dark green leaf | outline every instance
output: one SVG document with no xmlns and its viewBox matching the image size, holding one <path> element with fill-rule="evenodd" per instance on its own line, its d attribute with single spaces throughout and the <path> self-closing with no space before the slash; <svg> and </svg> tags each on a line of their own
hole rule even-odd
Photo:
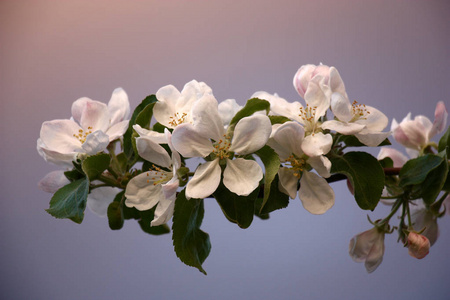
<svg viewBox="0 0 450 300">
<path fill-rule="evenodd" d="M 439 152 L 446 150 L 447 157 L 450 157 L 450 125 L 447 129 L 447 130 L 445 133 L 441 138 L 439 142 L 438 149 Z"/>
<path fill-rule="evenodd" d="M 249 100 L 248 100 L 245 106 L 239 111 L 236 114 L 230 122 L 230 127 L 234 127 L 238 122 L 240 120 L 245 117 L 250 116 L 256 112 L 265 110 L 268 115 L 270 108 L 270 104 L 268 101 L 259 99 L 257 98 L 253 98 Z"/>
<path fill-rule="evenodd" d="M 85 174 L 80 172 L 76 169 L 75 169 L 68 171 L 64 172 L 64 174 L 69 181 L 75 181 L 82 178 L 85 178 L 86 176 Z"/>
<path fill-rule="evenodd" d="M 144 116 L 148 115 L 148 110 L 145 110 L 146 107 L 152 103 L 155 103 L 157 100 L 155 95 L 150 95 L 145 98 L 135 109 L 129 122 L 129 126 L 127 130 L 124 135 L 124 142 L 123 140 L 124 148 L 124 152 L 129 159 L 133 158 L 135 154 L 133 150 L 132 143 L 132 138 L 133 130 L 132 126 L 136 124 L 142 125 L 136 121 L 140 113 L 144 111 L 142 117 L 139 117 L 139 121 L 146 123 L 146 120 Z M 147 124 L 144 124 L 144 128 L 145 126 Z M 150 122 L 150 119 L 147 120 Z"/>
<path fill-rule="evenodd" d="M 89 190 L 89 180 L 86 178 L 82 178 L 70 183 L 67 185 L 61 188 L 55 193 L 51 199 L 50 203 L 50 207 L 46 211 L 53 216 L 57 218 L 66 218 L 70 219 L 75 222 L 80 224 L 84 217 L 84 212 L 86 205 L 87 198 Z"/>
<path fill-rule="evenodd" d="M 157 226 L 151 226 L 151 222 L 154 218 L 154 212 L 156 207 L 146 211 L 139 211 L 141 218 L 138 222 L 140 226 L 143 231 L 149 234 L 155 235 L 159 235 L 166 234 L 170 232 L 170 228 L 165 224 L 164 224 Z"/>
<path fill-rule="evenodd" d="M 272 125 L 277 124 L 281 124 L 286 122 L 291 121 L 289 118 L 282 116 L 268 116 L 270 120 Z"/>
<path fill-rule="evenodd" d="M 271 183 L 270 193 L 268 198 L 263 207 L 260 208 L 260 214 L 264 215 L 276 210 L 284 208 L 288 206 L 289 202 L 289 196 L 282 192 L 278 189 L 279 180 L 278 175 L 277 175 Z M 258 199 L 257 204 L 260 200 L 262 201 L 262 199 Z M 262 206 L 262 202 L 261 203 Z"/>
<path fill-rule="evenodd" d="M 250 195 L 246 196 L 239 196 L 234 193 L 230 191 L 221 183 L 213 195 L 219 204 L 224 214 L 229 221 L 235 223 L 242 228 L 248 228 L 251 224 L 253 220 L 255 205 L 255 201 L 257 197 L 259 192 L 259 188 L 256 188 Z"/>
<path fill-rule="evenodd" d="M 367 147 L 367 146 L 359 141 L 356 136 L 350 135 L 343 135 L 340 137 L 340 141 L 345 143 L 346 146 L 351 147 Z M 390 141 L 386 138 L 385 140 L 381 142 L 378 146 L 384 146 L 391 145 Z"/>
<path fill-rule="evenodd" d="M 377 206 L 385 183 L 384 171 L 377 159 L 371 155 L 365 152 L 349 152 L 341 156 L 336 156 L 330 157 L 332 164 L 331 173 L 341 173 L 347 176 L 353 186 L 355 194 L 355 200 L 361 209 L 372 210 Z"/>
<path fill-rule="evenodd" d="M 108 207 L 107 212 L 108 221 L 110 229 L 114 230 L 118 230 L 122 228 L 124 224 L 124 219 L 123 212 L 121 208 L 121 203 L 119 202 L 114 201 L 110 203 Z"/>
<path fill-rule="evenodd" d="M 263 209 L 269 197 L 271 188 L 271 184 L 277 174 L 280 167 L 280 160 L 278 155 L 273 149 L 268 146 L 264 146 L 264 147 L 257 151 L 255 154 L 259 156 L 264 165 L 265 169 L 264 188 L 264 195 L 262 204 L 261 209 Z M 275 188 L 278 189 L 278 186 Z"/>
<path fill-rule="evenodd" d="M 85 159 L 82 164 L 82 168 L 84 172 L 88 177 L 90 181 L 97 179 L 99 175 L 108 168 L 111 160 L 109 155 L 104 153 L 101 153 L 96 155 L 90 156 Z"/>
<path fill-rule="evenodd" d="M 414 185 L 422 183 L 426 178 L 429 172 L 438 167 L 444 159 L 436 155 L 428 154 L 417 158 L 412 159 L 405 163 L 401 170 L 399 175 L 400 179 L 400 186 L 404 187 L 410 185 Z"/>
<path fill-rule="evenodd" d="M 167 128 L 167 127 L 159 123 L 155 123 L 152 128 L 152 130 L 160 133 L 164 133 L 166 128 Z"/>
<path fill-rule="evenodd" d="M 211 247 L 209 235 L 201 230 L 200 229 L 204 214 L 203 199 L 193 199 L 187 200 L 185 196 L 185 189 L 179 193 L 176 200 L 172 226 L 173 234 L 172 236 L 175 252 L 182 262 L 187 265 L 195 267 L 204 274 L 206 275 L 206 271 L 202 268 L 202 264 L 209 254 Z"/>
</svg>

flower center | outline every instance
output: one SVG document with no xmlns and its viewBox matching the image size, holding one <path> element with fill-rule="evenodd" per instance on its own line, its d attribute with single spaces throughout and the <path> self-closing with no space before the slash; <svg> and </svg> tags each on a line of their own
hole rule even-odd
<svg viewBox="0 0 450 300">
<path fill-rule="evenodd" d="M 217 142 L 213 144 L 214 149 L 213 152 L 214 153 L 216 157 L 221 158 L 219 159 L 229 158 L 230 154 L 229 153 L 229 149 L 231 145 L 231 143 L 228 136 L 227 135 L 223 135 L 224 139 L 221 139 Z"/>
<path fill-rule="evenodd" d="M 73 134 L 73 136 L 79 140 L 83 145 L 86 140 L 87 136 L 92 133 L 92 128 L 93 127 L 89 126 L 87 131 L 82 130 L 84 129 L 79 129 L 78 133 L 77 134 Z"/>
<path fill-rule="evenodd" d="M 358 102 L 357 101 L 353 101 L 352 105 L 352 109 L 353 117 L 351 121 L 352 122 L 356 121 L 360 119 L 367 119 L 367 115 L 371 112 L 367 110 L 366 105 L 362 104 L 358 104 Z"/>
<path fill-rule="evenodd" d="M 186 122 L 187 120 L 187 114 L 188 113 L 184 112 L 181 114 L 177 112 L 173 115 L 174 116 L 169 117 L 169 124 L 174 127 L 175 127 L 181 124 Z"/>
<path fill-rule="evenodd" d="M 163 170 L 157 166 L 153 165 L 151 170 L 147 172 L 147 183 L 153 182 L 151 183 L 155 186 L 159 184 L 165 183 L 171 179 L 173 175 L 172 172 L 168 172 Z"/>
<path fill-rule="evenodd" d="M 303 126 L 304 124 L 306 134 L 313 134 L 320 131 L 320 123 L 316 122 L 315 120 L 315 116 L 317 108 L 317 106 L 311 107 L 307 103 L 306 108 L 300 107 L 300 113 L 299 115 L 303 121 Z"/>
<path fill-rule="evenodd" d="M 293 154 L 292 154 L 284 161 L 282 162 L 286 164 L 286 167 L 290 168 L 294 170 L 294 176 L 295 176 L 300 179 L 303 172 L 306 166 L 306 162 L 305 159 L 301 158 L 299 158 Z"/>
</svg>

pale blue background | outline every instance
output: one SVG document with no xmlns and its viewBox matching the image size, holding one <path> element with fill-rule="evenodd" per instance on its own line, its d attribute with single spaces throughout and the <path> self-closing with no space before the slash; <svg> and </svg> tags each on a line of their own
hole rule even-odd
<svg viewBox="0 0 450 300">
<path fill-rule="evenodd" d="M 225 220 L 214 199 L 206 199 L 203 229 L 211 235 L 212 252 L 204 264 L 208 277 L 180 262 L 173 251 L 171 236 L 155 237 L 141 232 L 136 222 L 129 221 L 119 232 L 109 230 L 107 222 L 88 211 L 81 226 L 67 220 L 56 220 L 45 212 L 51 196 L 37 189 L 37 182 L 48 172 L 57 168 L 44 162 L 35 149 L 41 123 L 47 120 L 70 117 L 70 104 L 82 95 L 107 102 L 113 89 L 121 85 L 128 93 L 133 108 L 147 95 L 169 83 L 180 88 L 194 78 L 211 86 L 217 99 L 236 98 L 241 104 L 257 90 L 276 92 L 290 101 L 300 100 L 292 85 L 292 77 L 301 64 L 322 62 L 337 67 L 344 79 L 350 99 L 380 108 L 390 118 L 402 119 L 410 110 L 414 115 L 422 113 L 432 118 L 436 101 L 443 100 L 449 106 L 450 58 L 450 6 L 448 1 L 390 1 L 67 1 L 0 1 L 0 123 L 1 127 L 0 168 L 1 172 L 0 231 L 0 299 L 447 299 L 450 291 L 450 217 L 440 219 L 441 236 L 424 260 L 412 259 L 393 234 L 387 237 L 384 261 L 373 274 L 367 274 L 362 264 L 354 263 L 348 255 L 348 242 L 356 233 L 370 228 L 364 211 L 359 210 L 344 183 L 335 183 L 336 205 L 323 216 L 313 216 L 303 209 L 299 200 L 293 200 L 288 208 L 274 213 L 268 221 L 255 220 L 249 229 L 243 230 Z M 375 219 L 386 214 L 387 207 L 382 207 L 370 216 Z"/>
</svg>

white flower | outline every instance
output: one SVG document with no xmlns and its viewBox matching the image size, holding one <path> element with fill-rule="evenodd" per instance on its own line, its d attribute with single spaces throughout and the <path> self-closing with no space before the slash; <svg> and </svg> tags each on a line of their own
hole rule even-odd
<svg viewBox="0 0 450 300">
<path fill-rule="evenodd" d="M 444 129 L 445 131 L 448 114 L 444 104 L 442 101 L 437 103 L 435 111 L 435 119 L 433 123 L 426 117 L 421 115 L 415 117 L 412 121 L 410 112 L 399 124 L 394 118 L 391 127 L 395 140 L 404 146 L 412 150 L 413 151 L 408 151 L 410 156 L 414 157 L 428 145 L 430 141 L 435 135 L 441 133 Z"/>
<path fill-rule="evenodd" d="M 136 144 L 139 155 L 143 158 L 164 168 L 171 169 L 170 173 L 156 166 L 151 170 L 140 174 L 130 180 L 127 185 L 125 193 L 126 198 L 125 203 L 127 207 L 134 207 L 139 210 L 144 211 L 152 208 L 157 205 L 154 214 L 154 218 L 151 223 L 151 227 L 163 224 L 170 220 L 173 214 L 176 196 L 176 192 L 179 185 L 179 180 L 177 175 L 177 171 L 181 165 L 181 160 L 179 154 L 173 147 L 170 133 L 166 128 L 165 132 L 166 140 L 172 152 L 171 158 L 166 150 L 156 142 L 147 136 L 140 137 L 136 139 Z"/>
<path fill-rule="evenodd" d="M 128 125 L 128 118 L 130 111 L 130 107 L 127 95 L 123 89 L 119 88 L 114 90 L 108 105 L 88 98 L 81 98 L 75 101 L 72 106 L 72 119 L 47 121 L 42 124 L 40 133 L 40 137 L 37 141 L 37 149 L 40 155 L 47 161 L 57 164 L 61 164 L 70 165 L 72 160 L 76 159 L 77 155 L 82 154 L 94 155 L 105 150 L 109 143 L 121 137 L 127 129 Z"/>
<path fill-rule="evenodd" d="M 220 183 L 222 170 L 221 164 L 225 165 L 223 173 L 223 183 L 233 193 L 243 196 L 248 195 L 257 188 L 263 176 L 262 169 L 255 161 L 242 158 L 231 159 L 235 153 L 242 155 L 251 154 L 265 145 L 271 133 L 271 124 L 267 116 L 259 114 L 243 118 L 235 125 L 233 137 L 226 134 L 222 121 L 219 115 L 217 100 L 210 94 L 204 97 L 196 103 L 193 109 L 193 124 L 182 124 L 176 127 L 173 133 L 172 142 L 180 154 L 186 157 L 205 157 L 210 156 L 211 160 L 200 165 L 195 172 L 194 176 L 189 181 L 186 188 L 186 197 L 191 198 L 206 198 L 216 190 Z"/>
<path fill-rule="evenodd" d="M 292 198 L 296 198 L 298 181 L 300 180 L 300 187 L 298 191 L 299 197 L 305 209 L 314 214 L 323 214 L 334 205 L 335 194 L 325 179 L 320 176 L 329 177 L 330 175 L 331 162 L 324 156 L 307 157 L 302 150 L 302 144 L 304 141 L 304 128 L 299 124 L 295 122 L 287 122 L 278 127 L 268 143 L 277 153 L 285 166 L 280 168 L 278 173 L 280 181 L 279 189 Z M 312 166 L 321 176 L 308 171 Z"/>
<path fill-rule="evenodd" d="M 359 104 L 355 101 L 351 104 L 347 97 L 339 93 L 334 92 L 331 97 L 331 109 L 337 120 L 333 120 L 327 121 L 322 124 L 322 128 L 333 130 L 345 135 L 355 135 L 359 141 L 368 146 L 374 147 L 378 145 L 392 133 L 388 132 L 381 132 L 388 124 L 388 118 L 380 111 L 370 106 Z"/>
<path fill-rule="evenodd" d="M 368 273 L 372 273 L 382 262 L 385 248 L 384 241 L 385 232 L 377 227 L 371 229 L 358 234 L 352 238 L 349 244 L 349 254 L 352 259 L 356 262 L 365 262 L 365 267 Z"/>
<path fill-rule="evenodd" d="M 204 95 L 212 95 L 212 89 L 203 82 L 197 82 L 196 80 L 192 80 L 185 85 L 181 93 L 172 85 L 168 85 L 161 88 L 157 91 L 156 96 L 158 100 L 153 109 L 153 114 L 156 120 L 161 124 L 169 128 L 174 128 L 179 125 L 185 123 L 192 123 L 192 115 L 191 111 L 194 104 L 197 101 Z"/>
<path fill-rule="evenodd" d="M 244 107 L 237 104 L 237 102 L 233 99 L 228 99 L 223 101 L 218 104 L 218 111 L 223 123 L 225 129 L 226 128 L 227 128 L 232 119 L 238 111 L 242 109 Z"/>
</svg>

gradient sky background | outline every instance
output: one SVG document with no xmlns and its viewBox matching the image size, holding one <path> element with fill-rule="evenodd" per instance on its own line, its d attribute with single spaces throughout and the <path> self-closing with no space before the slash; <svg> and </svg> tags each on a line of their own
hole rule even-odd
<svg viewBox="0 0 450 300">
<path fill-rule="evenodd" d="M 302 101 L 292 86 L 292 76 L 302 64 L 321 62 L 338 67 L 350 98 L 378 108 L 390 118 L 402 119 L 408 112 L 433 117 L 435 104 L 441 99 L 449 108 L 450 57 L 450 5 L 447 1 L 115 1 L 0 1 L 0 106 L 1 144 L 0 259 L 0 294 L 3 299 L 447 299 L 450 291 L 450 218 L 439 219 L 441 236 L 424 260 L 410 258 L 394 234 L 386 236 L 386 250 L 383 263 L 373 274 L 367 274 L 362 264 L 354 263 L 348 255 L 348 241 L 357 233 L 370 228 L 366 218 L 367 212 L 359 210 L 343 182 L 333 184 L 336 194 L 336 205 L 324 215 L 314 216 L 305 211 L 298 199 L 292 201 L 287 209 L 273 213 L 269 221 L 255 220 L 249 229 L 243 230 L 228 222 L 213 199 L 205 200 L 205 217 L 202 228 L 211 235 L 212 252 L 204 264 L 207 276 L 180 262 L 173 250 L 171 236 L 150 236 L 140 231 L 137 222 L 127 221 L 121 231 L 111 231 L 106 220 L 88 211 L 81 226 L 66 220 L 57 220 L 46 213 L 51 195 L 39 190 L 36 183 L 46 174 L 58 168 L 45 162 L 36 152 L 36 141 L 43 121 L 70 117 L 71 103 L 83 95 L 107 103 L 114 88 L 121 86 L 127 91 L 133 109 L 146 97 L 169 83 L 179 88 L 192 79 L 207 82 L 219 101 L 235 97 L 242 105 L 256 90 L 274 92 L 291 101 Z M 386 213 L 387 207 L 381 207 L 369 215 L 374 219 Z"/>
</svg>

